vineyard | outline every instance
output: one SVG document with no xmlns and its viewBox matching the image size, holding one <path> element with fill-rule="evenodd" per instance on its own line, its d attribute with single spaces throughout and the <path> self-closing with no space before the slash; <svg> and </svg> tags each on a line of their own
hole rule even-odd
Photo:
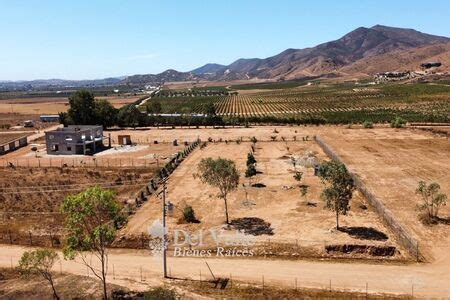
<svg viewBox="0 0 450 300">
<path fill-rule="evenodd" d="M 352 119 L 356 122 L 362 121 L 366 118 L 376 121 L 385 121 L 396 115 L 412 118 L 412 121 L 448 121 L 450 114 L 450 86 L 442 85 L 413 84 L 407 85 L 361 86 L 345 84 L 346 85 L 318 86 L 310 86 L 302 88 L 294 88 L 262 91 L 240 95 L 236 94 L 228 95 L 188 95 L 181 93 L 174 95 L 163 94 L 156 99 L 160 102 L 164 113 L 205 113 L 207 106 L 213 104 L 217 115 L 225 119 L 239 119 L 278 118 L 285 119 L 289 118 L 300 119 L 307 117 L 321 118 L 328 122 L 339 122 Z"/>
</svg>

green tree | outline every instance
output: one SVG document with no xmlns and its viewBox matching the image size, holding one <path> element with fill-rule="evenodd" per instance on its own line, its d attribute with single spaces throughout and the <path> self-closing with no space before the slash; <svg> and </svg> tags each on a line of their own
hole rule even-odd
<svg viewBox="0 0 450 300">
<path fill-rule="evenodd" d="M 234 162 L 230 160 L 221 158 L 216 159 L 210 158 L 203 158 L 200 162 L 198 166 L 198 173 L 194 174 L 194 177 L 199 179 L 204 183 L 211 185 L 211 186 L 219 189 L 219 198 L 223 198 L 225 206 L 226 224 L 229 224 L 229 217 L 228 212 L 227 197 L 229 193 L 237 188 L 239 183 L 239 173 L 237 170 Z"/>
<path fill-rule="evenodd" d="M 67 196 L 64 200 L 61 207 L 61 212 L 65 218 L 64 225 L 67 234 L 63 251 L 65 259 L 74 259 L 78 254 L 83 262 L 103 284 L 103 294 L 105 299 L 107 299 L 107 288 L 108 248 L 115 239 L 117 226 L 125 221 L 120 211 L 120 207 L 115 200 L 114 192 L 97 187 L 92 187 L 81 193 Z M 94 267 L 86 258 L 86 253 L 94 253 L 100 262 L 100 270 Z"/>
<path fill-rule="evenodd" d="M 336 213 L 336 229 L 339 229 L 339 214 L 347 215 L 346 214 L 350 208 L 349 204 L 354 190 L 355 189 L 353 180 L 346 168 L 344 164 L 334 160 L 323 163 L 320 167 L 318 175 L 327 186 L 325 188 L 322 192 L 322 197 L 326 202 L 326 207 Z"/>
<path fill-rule="evenodd" d="M 25 251 L 20 259 L 18 268 L 21 274 L 25 275 L 34 274 L 40 274 L 44 279 L 48 281 L 52 289 L 54 299 L 60 299 L 57 293 L 55 288 L 53 279 L 52 268 L 54 264 L 59 258 L 57 254 L 54 250 L 48 249 L 39 249 L 37 250 L 29 251 Z"/>
<path fill-rule="evenodd" d="M 216 110 L 214 104 L 210 102 L 209 102 L 204 105 L 204 109 L 203 109 L 205 113 L 209 116 L 215 116 L 216 114 Z"/>
<path fill-rule="evenodd" d="M 117 117 L 118 119 L 118 124 L 123 127 L 131 127 L 135 128 L 144 124 L 144 121 L 145 117 L 138 108 L 134 105 L 127 105 L 119 110 Z"/>
<path fill-rule="evenodd" d="M 160 102 L 156 100 L 151 100 L 146 103 L 146 109 L 147 113 L 152 114 L 160 114 L 162 111 L 162 107 Z"/>
<path fill-rule="evenodd" d="M 79 125 L 92 125 L 96 124 L 95 101 L 94 95 L 90 92 L 86 90 L 80 90 L 72 94 L 69 98 L 69 102 L 68 117 L 74 124 Z"/>
<path fill-rule="evenodd" d="M 98 124 L 102 125 L 104 129 L 114 126 L 117 122 L 117 109 L 113 107 L 113 105 L 108 101 L 104 99 L 100 99 L 102 100 L 96 100 L 95 103 L 95 108 L 96 124 Z"/>
<path fill-rule="evenodd" d="M 248 178 L 249 178 L 249 184 L 251 187 L 251 181 L 252 179 L 257 173 L 256 169 L 254 164 L 248 164 L 247 167 L 245 174 L 245 177 Z"/>
<path fill-rule="evenodd" d="M 440 193 L 440 185 L 434 182 L 427 185 L 426 181 L 420 181 L 416 190 L 417 194 L 421 195 L 423 203 L 417 206 L 420 211 L 425 211 L 429 220 L 434 220 L 438 218 L 438 212 L 441 207 L 446 205 L 447 195 Z"/>
<path fill-rule="evenodd" d="M 253 154 L 254 153 L 249 152 L 247 156 L 246 166 L 247 164 L 247 166 L 256 164 L 257 162 Z"/>
</svg>

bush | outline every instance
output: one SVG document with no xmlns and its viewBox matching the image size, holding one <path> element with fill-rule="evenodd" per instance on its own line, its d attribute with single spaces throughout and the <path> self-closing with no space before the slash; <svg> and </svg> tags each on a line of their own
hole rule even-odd
<svg viewBox="0 0 450 300">
<path fill-rule="evenodd" d="M 373 122 L 369 120 L 365 120 L 363 123 L 363 127 L 366 128 L 373 128 Z"/>
<path fill-rule="evenodd" d="M 392 128 L 401 128 L 405 126 L 403 125 L 405 125 L 407 121 L 406 120 L 402 118 L 397 116 L 397 118 L 396 116 L 393 120 L 392 119 L 390 124 Z"/>
<path fill-rule="evenodd" d="M 198 221 L 195 216 L 195 213 L 192 207 L 190 206 L 186 206 L 183 211 L 183 220 L 188 223 L 198 223 Z"/>
</svg>

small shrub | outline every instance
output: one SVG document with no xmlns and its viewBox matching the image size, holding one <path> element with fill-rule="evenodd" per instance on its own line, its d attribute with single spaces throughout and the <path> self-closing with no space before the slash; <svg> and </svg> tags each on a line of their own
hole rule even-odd
<svg viewBox="0 0 450 300">
<path fill-rule="evenodd" d="M 366 128 L 373 128 L 373 122 L 369 120 L 365 120 L 363 123 L 363 127 Z"/>
<path fill-rule="evenodd" d="M 401 128 L 405 126 L 403 125 L 405 125 L 407 121 L 406 120 L 402 118 L 397 116 L 397 118 L 396 116 L 393 120 L 392 119 L 390 124 L 392 128 Z"/>
<path fill-rule="evenodd" d="M 194 209 L 190 206 L 186 206 L 183 211 L 183 220 L 188 223 L 198 223 L 198 220 L 196 219 Z"/>
</svg>

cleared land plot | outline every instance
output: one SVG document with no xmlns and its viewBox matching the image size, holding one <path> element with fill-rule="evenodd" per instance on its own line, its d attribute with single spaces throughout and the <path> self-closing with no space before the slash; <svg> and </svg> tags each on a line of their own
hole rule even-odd
<svg viewBox="0 0 450 300">
<path fill-rule="evenodd" d="M 258 244 L 265 245 L 265 254 L 275 253 L 279 255 L 310 256 L 320 257 L 330 255 L 325 252 L 325 246 L 335 245 L 338 249 L 344 245 L 383 246 L 397 246 L 391 234 L 359 193 L 355 192 L 351 210 L 348 215 L 341 218 L 342 226 L 356 228 L 367 231 L 371 228 L 386 234 L 386 239 L 382 241 L 353 237 L 346 233 L 334 231 L 335 217 L 334 213 L 324 208 L 324 203 L 319 199 L 323 186 L 318 177 L 314 176 L 312 169 L 304 169 L 304 179 L 302 183 L 309 186 L 309 191 L 306 197 L 301 197 L 298 185 L 293 177 L 294 169 L 290 161 L 289 154 L 303 154 L 307 151 L 318 151 L 318 159 L 327 159 L 315 142 L 258 142 L 256 148 L 257 171 L 261 172 L 252 183 L 264 184 L 264 187 L 249 187 L 249 181 L 244 177 L 246 158 L 251 146 L 247 141 L 239 144 L 234 142 L 210 144 L 205 148 L 197 150 L 189 156 L 171 176 L 168 185 L 168 200 L 175 205 L 174 212 L 168 218 L 169 229 L 183 229 L 190 232 L 195 232 L 201 229 L 223 229 L 225 217 L 223 200 L 217 198 L 217 190 L 201 183 L 198 179 L 194 179 L 193 175 L 201 158 L 210 157 L 222 157 L 234 160 L 241 174 L 240 187 L 230 195 L 228 201 L 230 220 L 251 217 L 259 218 L 269 223 L 273 234 L 266 234 L 253 237 Z M 161 217 L 161 201 L 153 195 L 131 218 L 121 233 L 125 238 L 147 233 L 148 226 Z M 196 224 L 184 224 L 181 220 L 181 212 L 186 205 L 192 206 L 200 223 Z M 368 257 L 367 253 L 354 255 Z"/>
<path fill-rule="evenodd" d="M 67 97 L 38 97 L 34 98 L 24 98 L 6 99 L 0 101 L 0 113 L 18 113 L 24 115 L 55 114 L 61 112 L 65 112 L 69 107 L 69 102 Z M 111 102 L 114 107 L 119 108 L 126 104 L 132 103 L 141 97 L 137 96 L 108 96 L 106 97 L 98 97 L 95 99 L 105 99 Z"/>
<path fill-rule="evenodd" d="M 59 236 L 62 232 L 62 218 L 59 212 L 61 204 L 65 196 L 77 193 L 89 187 L 97 185 L 115 190 L 117 194 L 117 200 L 123 203 L 134 197 L 138 190 L 144 186 L 157 170 L 155 168 L 123 169 L 108 168 L 100 169 L 78 168 L 0 168 L 0 242 L 5 243 L 44 245 L 50 245 L 53 235 L 56 246 L 59 241 Z"/>
<path fill-rule="evenodd" d="M 362 130 L 346 135 L 339 135 L 331 131 L 323 134 L 323 138 L 338 154 L 349 167 L 358 174 L 368 187 L 394 215 L 400 223 L 405 225 L 420 241 L 420 247 L 422 251 L 432 250 L 434 258 L 442 258 L 442 253 L 448 257 L 448 248 L 450 244 L 450 227 L 444 220 L 450 220 L 450 206 L 443 207 L 439 212 L 444 221 L 434 226 L 425 226 L 419 221 L 416 207 L 420 202 L 420 197 L 414 193 L 420 179 L 429 182 L 438 182 L 441 186 L 441 190 L 448 195 L 450 194 L 450 143 L 448 139 L 418 131 L 398 130 L 391 131 L 387 136 L 384 131 L 370 130 L 366 131 Z"/>
</svg>

